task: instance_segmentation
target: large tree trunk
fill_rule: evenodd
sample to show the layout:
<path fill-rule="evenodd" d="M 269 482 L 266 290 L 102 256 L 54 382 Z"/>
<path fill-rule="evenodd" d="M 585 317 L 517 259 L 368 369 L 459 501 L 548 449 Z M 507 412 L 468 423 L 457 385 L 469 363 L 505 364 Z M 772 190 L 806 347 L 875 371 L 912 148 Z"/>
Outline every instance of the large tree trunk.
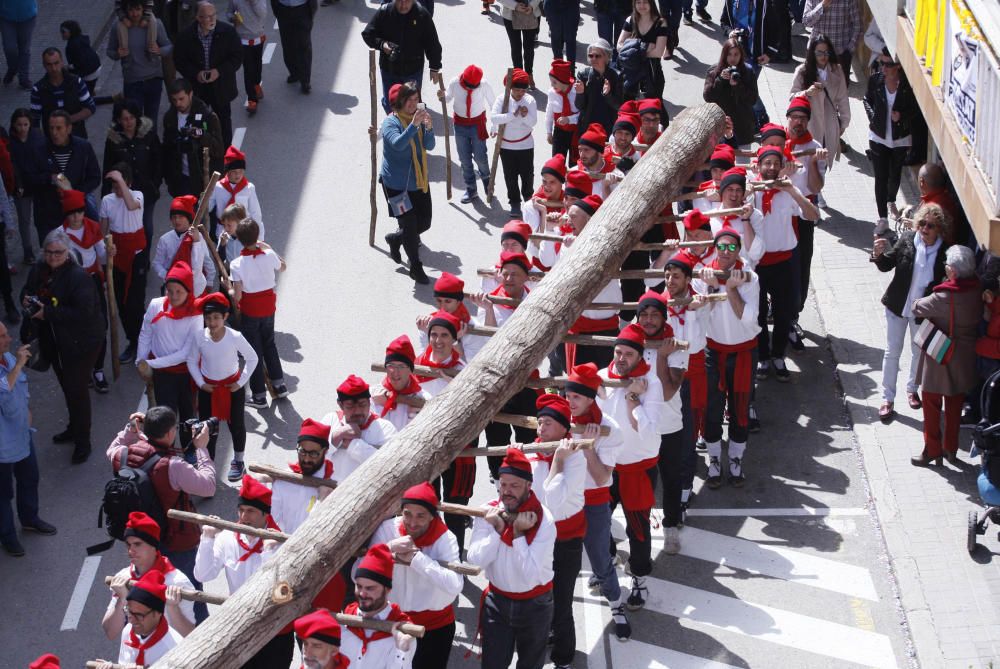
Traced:
<path fill-rule="evenodd" d="M 706 159 L 724 130 L 724 114 L 716 105 L 700 105 L 682 112 L 599 210 L 567 254 L 460 375 L 401 431 L 332 492 L 283 546 L 278 554 L 227 600 L 226 604 L 155 665 L 157 669 L 236 669 L 272 638 L 279 629 L 307 611 L 313 598 L 341 565 L 353 556 L 383 518 L 395 512 L 404 489 L 439 475 L 471 440 L 477 436 L 513 393 L 524 386 L 528 377 L 607 282 L 672 197 Z"/>

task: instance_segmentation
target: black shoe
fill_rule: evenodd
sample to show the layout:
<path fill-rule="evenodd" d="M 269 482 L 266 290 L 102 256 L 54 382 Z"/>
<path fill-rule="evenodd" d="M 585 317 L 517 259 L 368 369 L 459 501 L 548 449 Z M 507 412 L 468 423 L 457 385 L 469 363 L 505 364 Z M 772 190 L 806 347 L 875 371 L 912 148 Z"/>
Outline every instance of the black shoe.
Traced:
<path fill-rule="evenodd" d="M 298 76 L 290 73 L 286 79 L 286 83 L 292 84 L 295 83 L 299 82 L 299 78 Z"/>
<path fill-rule="evenodd" d="M 243 462 L 234 459 L 231 462 L 227 475 L 227 480 L 231 482 L 240 481 L 245 473 L 245 466 Z"/>
<path fill-rule="evenodd" d="M 57 533 L 56 527 L 37 517 L 35 520 L 29 523 L 22 523 L 22 530 L 35 532 L 39 534 L 50 536 Z"/>
<path fill-rule="evenodd" d="M 429 284 L 430 280 L 428 276 L 424 272 L 422 264 L 418 262 L 412 262 L 409 271 L 409 277 L 417 283 L 422 285 Z"/>
<path fill-rule="evenodd" d="M 694 21 L 693 14 L 692 12 L 686 12 L 683 14 L 683 18 L 686 25 L 693 25 Z"/>
<path fill-rule="evenodd" d="M 90 445 L 82 446 L 77 446 L 74 450 L 71 459 L 71 464 L 80 464 L 86 462 L 91 453 L 91 449 Z"/>
<path fill-rule="evenodd" d="M 389 253 L 392 260 L 398 264 L 402 264 L 402 257 L 400 252 L 402 241 L 398 232 L 386 234 L 384 238 L 389 248 Z"/>
<path fill-rule="evenodd" d="M 286 385 L 283 383 L 272 386 L 276 397 L 280 399 L 288 396 L 289 392 Z"/>
<path fill-rule="evenodd" d="M 68 443 L 73 441 L 73 435 L 72 430 L 68 428 L 63 431 L 52 436 L 53 443 L 59 444 Z"/>
<path fill-rule="evenodd" d="M 301 85 L 301 92 L 306 95 L 310 94 L 312 89 L 311 83 L 307 82 L 303 82 Z"/>
<path fill-rule="evenodd" d="M 21 318 L 19 310 L 15 307 L 11 306 L 6 309 L 5 319 L 8 323 L 13 324 L 19 323 Z"/>
<path fill-rule="evenodd" d="M 122 353 L 119 357 L 119 362 L 122 364 L 130 364 L 134 363 L 137 351 L 136 345 L 130 343 L 127 347 Z"/>
<path fill-rule="evenodd" d="M 523 212 L 519 209 L 512 209 L 509 215 L 509 220 L 523 220 Z"/>
<path fill-rule="evenodd" d="M 96 392 L 100 394 L 107 394 L 109 391 L 109 384 L 105 377 L 103 370 L 95 370 L 92 375 L 93 386 Z"/>
<path fill-rule="evenodd" d="M 704 22 L 711 22 L 712 18 L 710 14 L 705 7 L 700 7 L 696 9 L 696 13 L 700 20 Z"/>
<path fill-rule="evenodd" d="M 788 337 L 789 343 L 793 350 L 797 351 L 801 351 L 805 350 L 805 346 L 803 341 L 793 328 L 789 333 Z"/>
<path fill-rule="evenodd" d="M 16 537 L 12 537 L 12 539 L 1 541 L 4 550 L 12 557 L 23 557 L 25 554 L 25 550 Z"/>
<path fill-rule="evenodd" d="M 470 203 L 479 199 L 478 191 L 472 188 L 471 190 L 467 190 L 460 200 L 461 204 L 466 204 Z"/>
<path fill-rule="evenodd" d="M 761 429 L 761 425 L 754 406 L 750 406 L 748 410 L 748 432 L 753 433 L 758 433 Z"/>
<path fill-rule="evenodd" d="M 17 75 L 16 69 L 8 69 L 3 78 L 3 84 L 6 85 L 10 84 Z"/>

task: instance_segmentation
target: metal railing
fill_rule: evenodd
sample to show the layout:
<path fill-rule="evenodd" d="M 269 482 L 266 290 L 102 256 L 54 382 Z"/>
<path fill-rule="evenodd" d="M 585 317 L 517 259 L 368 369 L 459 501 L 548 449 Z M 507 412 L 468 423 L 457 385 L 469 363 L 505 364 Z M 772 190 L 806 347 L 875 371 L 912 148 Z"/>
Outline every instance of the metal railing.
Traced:
<path fill-rule="evenodd" d="M 984 48 L 979 50 L 978 61 L 978 78 L 976 92 L 976 105 L 975 140 L 972 144 L 973 155 L 979 169 L 983 174 L 993 196 L 994 204 L 994 213 L 1000 212 L 1000 203 L 997 198 L 1000 181 L 1000 111 L 1000 68 L 990 49 Z"/>

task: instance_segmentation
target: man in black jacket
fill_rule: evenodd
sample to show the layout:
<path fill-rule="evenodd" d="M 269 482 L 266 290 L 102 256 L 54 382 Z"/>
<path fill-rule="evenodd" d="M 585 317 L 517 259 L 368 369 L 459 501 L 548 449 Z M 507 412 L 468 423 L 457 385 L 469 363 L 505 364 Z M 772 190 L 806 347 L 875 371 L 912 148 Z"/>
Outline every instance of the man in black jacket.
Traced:
<path fill-rule="evenodd" d="M 271 6 L 278 25 L 283 57 L 288 72 L 287 83 L 300 83 L 302 94 L 309 94 L 311 90 L 311 76 L 312 54 L 311 33 L 314 15 L 317 10 L 317 0 L 271 0 Z"/>
<path fill-rule="evenodd" d="M 169 89 L 171 107 L 166 113 L 163 120 L 163 141 L 162 145 L 163 175 L 170 195 L 174 197 L 193 194 L 200 195 L 204 188 L 203 148 L 209 148 L 209 171 L 221 171 L 224 145 L 219 120 L 206 103 L 193 95 L 191 83 L 184 79 L 176 79 Z"/>
<path fill-rule="evenodd" d="M 617 117 L 618 110 L 623 101 L 623 84 L 621 75 L 610 63 L 612 52 L 610 44 L 601 38 L 587 48 L 589 67 L 583 68 L 575 83 L 576 105 L 580 112 L 579 120 L 577 126 L 580 133 L 585 132 L 590 123 L 600 123 L 608 135 L 612 135 L 612 129 Z"/>
<path fill-rule="evenodd" d="M 25 320 L 21 340 L 29 342 L 33 330 L 39 341 L 42 355 L 50 361 L 62 388 L 69 414 L 69 424 L 65 430 L 53 436 L 54 443 L 75 443 L 71 463 L 78 464 L 86 461 L 90 453 L 91 406 L 88 384 L 106 329 L 106 321 L 102 318 L 97 285 L 71 256 L 69 236 L 60 228 L 49 232 L 42 245 L 43 259 L 32 266 L 22 293 L 22 305 L 31 316 Z"/>
<path fill-rule="evenodd" d="M 242 67 L 242 48 L 238 34 L 232 25 L 218 20 L 215 7 L 209 2 L 199 2 L 196 22 L 178 34 L 174 49 L 174 59 L 177 72 L 193 84 L 195 94 L 212 108 L 218 117 L 221 126 L 224 145 L 228 146 L 232 140 L 231 101 L 237 97 L 236 73 Z"/>
<path fill-rule="evenodd" d="M 362 34 L 364 40 L 369 47 L 380 51 L 379 62 L 383 91 L 382 105 L 387 114 L 391 112 L 388 101 L 388 91 L 393 84 L 414 81 L 419 93 L 421 89 L 425 56 L 429 64 L 431 82 L 439 83 L 442 64 L 442 49 L 432 17 L 425 8 L 414 0 L 393 0 L 393 2 L 381 5 L 367 25 Z"/>
<path fill-rule="evenodd" d="M 30 100 L 33 123 L 44 131 L 48 132 L 48 119 L 51 113 L 58 109 L 64 110 L 71 115 L 72 130 L 74 135 L 84 139 L 88 137 L 84 121 L 96 112 L 96 104 L 85 82 L 79 77 L 71 73 L 65 68 L 61 52 L 57 48 L 51 47 L 43 52 L 42 59 L 46 74 L 31 89 Z"/>

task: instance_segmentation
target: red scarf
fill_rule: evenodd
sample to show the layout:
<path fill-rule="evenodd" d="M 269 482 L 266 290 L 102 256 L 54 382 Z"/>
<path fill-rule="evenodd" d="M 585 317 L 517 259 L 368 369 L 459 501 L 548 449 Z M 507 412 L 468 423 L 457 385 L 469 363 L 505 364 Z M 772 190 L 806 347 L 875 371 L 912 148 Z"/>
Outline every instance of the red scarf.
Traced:
<path fill-rule="evenodd" d="M 459 319 L 461 323 L 468 324 L 471 320 L 471 316 L 464 303 L 460 301 L 458 305 L 452 315 Z"/>
<path fill-rule="evenodd" d="M 466 92 L 465 107 L 465 115 L 460 115 L 456 109 L 453 115 L 453 119 L 456 125 L 465 126 L 476 126 L 478 139 L 484 141 L 489 137 L 486 124 L 486 111 L 475 117 L 472 116 L 471 111 L 473 92 L 477 89 L 468 87 L 460 77 L 458 81 L 459 85 Z"/>
<path fill-rule="evenodd" d="M 249 182 L 245 177 L 236 185 L 231 184 L 227 175 L 220 180 L 219 183 L 229 194 L 229 199 L 226 205 L 227 207 L 235 203 L 237 194 L 248 186 Z"/>
<path fill-rule="evenodd" d="M 791 158 L 791 152 L 796 146 L 800 146 L 809 143 L 813 141 L 813 137 L 808 130 L 800 137 L 796 138 L 790 135 L 785 144 L 785 149 L 786 157 Z"/>
<path fill-rule="evenodd" d="M 127 646 L 138 649 L 138 653 L 134 663 L 140 666 L 145 666 L 145 650 L 150 649 L 167 635 L 169 629 L 165 615 L 160 618 L 159 623 L 153 632 L 145 641 L 141 641 L 131 625 L 129 629 L 129 639 L 123 642 Z"/>
<path fill-rule="evenodd" d="M 238 544 L 244 551 L 243 555 L 238 558 L 238 562 L 244 562 L 252 555 L 257 554 L 261 554 L 263 549 L 264 539 L 259 537 L 255 543 L 251 546 L 245 542 L 240 533 L 234 533 Z M 266 514 L 266 527 L 275 530 L 279 529 L 277 525 L 270 514 Z"/>
<path fill-rule="evenodd" d="M 164 297 L 161 309 L 152 319 L 150 323 L 154 324 L 159 320 L 164 317 L 175 320 L 177 320 L 201 314 L 194 306 L 194 298 L 193 293 L 189 292 L 187 299 L 184 304 L 177 308 L 172 308 L 168 297 Z"/>
<path fill-rule="evenodd" d="M 240 256 L 245 256 L 254 257 L 265 254 L 265 251 L 259 247 L 255 246 L 254 248 L 249 249 L 245 248 L 240 251 Z"/>
<path fill-rule="evenodd" d="M 504 286 L 501 285 L 488 294 L 500 297 L 511 297 L 506 291 Z M 498 304 L 493 304 L 494 307 L 512 310 L 516 309 L 516 306 L 510 306 Z M 519 298 L 512 298 L 515 299 L 520 299 L 523 301 L 527 296 L 530 291 L 526 286 L 523 289 L 523 295 Z"/>
<path fill-rule="evenodd" d="M 527 499 L 517 509 L 517 513 L 530 512 L 536 513 L 536 523 L 527 531 L 523 535 L 529 545 L 532 543 L 540 527 L 543 517 L 543 508 L 532 490 Z M 500 535 L 501 540 L 508 546 L 512 546 L 514 538 L 514 529 L 512 523 L 506 523 L 503 531 Z M 499 500 L 494 500 L 487 506 L 496 507 L 500 504 Z"/>
<path fill-rule="evenodd" d="M 625 376 L 619 376 L 615 371 L 614 362 L 610 363 L 607 369 L 609 377 L 613 379 L 634 378 L 640 377 L 646 375 L 650 370 L 650 366 L 644 359 L 640 359 L 639 363 Z M 664 332 L 671 327 L 667 324 L 665 324 Z M 656 337 L 653 339 L 661 339 L 666 337 Z M 671 337 L 673 333 L 671 328 Z"/>
<path fill-rule="evenodd" d="M 329 460 L 324 460 L 324 471 L 321 478 L 329 479 L 333 472 L 333 463 Z M 289 463 L 289 468 L 295 473 L 302 474 L 301 466 L 297 463 Z"/>
<path fill-rule="evenodd" d="M 74 245 L 84 249 L 89 249 L 102 242 L 103 238 L 99 224 L 91 219 L 85 217 L 83 220 L 82 233 L 82 237 L 78 240 L 71 232 L 71 228 L 64 223 L 62 227 L 70 237 Z M 96 274 L 103 276 L 102 270 L 96 256 L 94 262 L 90 267 L 84 268 L 91 274 Z"/>
<path fill-rule="evenodd" d="M 153 564 L 150 568 L 152 570 L 157 570 L 165 575 L 175 569 L 169 559 L 161 553 L 157 551 L 157 556 Z M 141 576 L 135 569 L 134 565 L 130 565 L 130 578 L 137 581 Z"/>
<path fill-rule="evenodd" d="M 369 630 L 356 627 L 347 626 L 347 629 L 361 640 L 362 644 L 362 657 L 367 652 L 368 644 L 382 639 L 391 638 L 392 634 L 388 632 Z M 410 618 L 400 609 L 396 603 L 390 603 L 391 608 L 386 620 L 393 622 L 410 622 Z M 344 614 L 359 616 L 361 615 L 357 602 L 353 602 L 344 609 Z M 366 634 L 366 631 L 370 631 L 372 636 L 368 637 Z"/>
<path fill-rule="evenodd" d="M 448 531 L 447 526 L 436 513 L 430 525 L 425 533 L 419 537 L 412 537 L 414 545 L 418 548 L 425 549 L 431 546 L 443 535 Z M 408 534 L 404 524 L 400 521 L 398 527 L 399 532 L 401 536 L 407 536 Z"/>
<path fill-rule="evenodd" d="M 716 257 L 713 262 L 708 265 L 709 268 L 715 270 L 721 270 L 718 257 Z M 728 271 L 739 270 L 743 270 L 743 265 L 742 260 L 738 259 L 734 265 Z M 726 286 L 726 280 L 718 276 L 717 280 L 721 286 Z"/>
<path fill-rule="evenodd" d="M 942 282 L 933 288 L 931 292 L 951 292 L 955 293 L 964 292 L 972 290 L 980 290 L 981 285 L 979 279 L 975 277 L 960 279 L 955 280 L 949 279 Z"/>
<path fill-rule="evenodd" d="M 569 94 L 570 88 L 568 87 L 565 91 L 557 92 L 560 96 L 562 105 L 560 111 L 554 114 L 554 122 L 560 118 L 567 117 L 573 115 L 572 109 L 572 105 L 569 99 Z M 577 128 L 577 124 L 572 124 L 560 125 L 556 122 L 553 127 L 564 132 L 574 132 Z"/>
<path fill-rule="evenodd" d="M 366 420 L 360 427 L 360 431 L 361 430 L 367 429 L 375 420 L 380 418 L 373 413 L 370 413 L 369 417 Z M 338 420 L 343 421 L 343 411 L 337 411 Z"/>
<path fill-rule="evenodd" d="M 591 405 L 587 412 L 578 416 L 571 416 L 571 423 L 574 425 L 580 425 L 595 424 L 600 425 L 604 416 L 595 400 Z"/>
<path fill-rule="evenodd" d="M 382 386 L 387 392 L 385 402 L 380 417 L 384 417 L 398 405 L 398 397 L 401 395 L 410 395 L 415 394 L 421 390 L 420 384 L 416 376 L 410 373 L 407 386 L 401 391 L 397 391 L 393 386 L 387 377 L 383 378 Z"/>
<path fill-rule="evenodd" d="M 193 245 L 194 241 L 191 234 L 186 232 L 181 235 L 181 240 L 178 248 L 170 264 L 172 266 L 179 261 L 183 261 L 194 269 L 192 263 Z"/>
<path fill-rule="evenodd" d="M 666 296 L 668 301 L 668 317 L 676 318 L 678 323 L 682 326 L 685 324 L 685 319 L 684 315 L 688 309 L 688 305 L 681 306 L 679 309 L 669 305 L 669 301 L 675 298 L 668 293 Z M 694 298 L 694 293 L 689 284 L 687 297 Z M 671 325 L 667 324 L 665 329 L 669 328 L 672 333 L 668 336 L 673 336 L 673 330 Z"/>
<path fill-rule="evenodd" d="M 456 367 L 460 361 L 460 355 L 453 349 L 450 358 L 443 362 L 438 362 L 434 360 L 431 354 L 432 350 L 429 346 L 416 360 L 417 365 L 429 367 L 437 369 L 450 369 Z M 419 375 L 415 377 L 417 381 L 421 383 L 436 379 L 438 377 L 432 376 L 425 376 Z"/>
<path fill-rule="evenodd" d="M 772 201 L 775 195 L 780 192 L 780 189 L 774 188 L 769 188 L 762 191 L 761 210 L 762 214 L 766 215 L 771 212 L 772 205 Z"/>

